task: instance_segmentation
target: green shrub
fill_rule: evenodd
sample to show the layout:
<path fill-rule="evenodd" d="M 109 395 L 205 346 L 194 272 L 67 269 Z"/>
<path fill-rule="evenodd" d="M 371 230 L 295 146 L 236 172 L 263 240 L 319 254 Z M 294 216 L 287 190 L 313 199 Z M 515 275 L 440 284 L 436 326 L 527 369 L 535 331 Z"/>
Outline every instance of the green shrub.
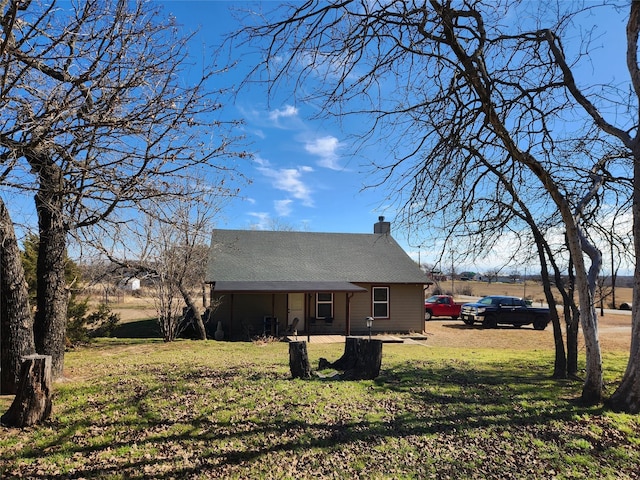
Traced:
<path fill-rule="evenodd" d="M 92 337 L 110 337 L 120 320 L 120 315 L 112 312 L 106 304 L 100 304 L 96 310 L 87 315 L 88 307 L 88 298 L 80 302 L 72 301 L 69 302 L 67 317 L 67 342 L 73 345 L 77 344 L 88 343 Z"/>
<path fill-rule="evenodd" d="M 89 339 L 89 335 L 85 325 L 85 317 L 88 310 L 88 298 L 78 302 L 73 298 L 69 300 L 67 311 L 67 322 L 66 335 L 67 343 L 74 345 L 80 343 L 86 343 Z"/>
<path fill-rule="evenodd" d="M 86 324 L 91 330 L 91 337 L 110 337 L 120 321 L 120 315 L 112 312 L 106 304 L 100 304 L 97 310 L 88 315 L 86 319 Z"/>

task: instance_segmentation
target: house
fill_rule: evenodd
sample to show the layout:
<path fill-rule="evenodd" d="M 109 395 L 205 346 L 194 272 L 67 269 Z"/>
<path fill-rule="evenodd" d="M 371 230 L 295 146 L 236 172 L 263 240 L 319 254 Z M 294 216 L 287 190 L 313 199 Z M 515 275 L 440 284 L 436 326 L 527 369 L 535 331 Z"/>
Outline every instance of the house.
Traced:
<path fill-rule="evenodd" d="M 390 223 L 380 217 L 373 234 L 325 233 L 279 231 L 238 230 L 217 230 L 213 231 L 206 280 L 211 286 L 213 324 L 220 322 L 227 338 L 245 338 L 260 334 L 279 335 L 296 330 L 300 334 L 340 334 L 347 335 L 367 332 L 366 319 L 373 316 L 372 332 L 422 332 L 424 328 L 424 294 L 425 274 L 390 235 Z"/>
<path fill-rule="evenodd" d="M 125 279 L 120 282 L 119 287 L 124 290 L 132 291 L 136 291 L 140 290 L 141 286 L 141 280 L 135 277 L 131 277 Z"/>

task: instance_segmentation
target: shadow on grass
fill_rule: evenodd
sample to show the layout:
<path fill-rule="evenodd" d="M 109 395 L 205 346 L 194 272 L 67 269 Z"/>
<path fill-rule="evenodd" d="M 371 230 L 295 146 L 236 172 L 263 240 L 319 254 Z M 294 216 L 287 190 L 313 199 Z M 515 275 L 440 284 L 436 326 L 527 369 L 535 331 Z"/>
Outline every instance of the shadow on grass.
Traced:
<path fill-rule="evenodd" d="M 602 413 L 598 408 L 580 408 L 562 398 L 575 391 L 575 383 L 549 380 L 542 366 L 520 365 L 485 365 L 477 369 L 469 362 L 453 360 L 445 362 L 407 362 L 386 368 L 377 380 L 363 383 L 370 392 L 362 394 L 371 416 L 363 416 L 361 401 L 350 399 L 336 417 L 305 418 L 309 408 L 331 410 L 345 397 L 307 400 L 304 389 L 319 390 L 313 386 L 327 384 L 327 380 L 293 381 L 275 373 L 269 378 L 250 377 L 245 370 L 231 367 L 216 371 L 204 368 L 190 373 L 164 371 L 161 366 L 142 366 L 129 378 L 118 380 L 109 396 L 61 412 L 68 421 L 55 421 L 51 426 L 58 433 L 46 444 L 40 444 L 38 448 L 25 447 L 18 457 L 34 460 L 63 444 L 67 456 L 88 458 L 105 456 L 107 452 L 130 449 L 135 442 L 136 450 L 158 452 L 138 458 L 130 454 L 116 465 L 87 462 L 72 472 L 30 478 L 103 478 L 118 474 L 133 478 L 150 468 L 153 478 L 183 478 L 204 473 L 238 475 L 237 466 L 270 461 L 272 454 L 281 459 L 294 452 L 324 451 L 327 455 L 338 450 L 367 452 L 366 445 L 380 445 L 393 438 L 406 442 L 427 442 L 444 434 L 453 448 L 467 448 L 468 436 L 485 437 L 499 443 L 496 432 L 512 432 L 515 438 L 520 432 L 545 441 L 562 443 L 563 430 L 557 422 L 571 422 L 577 415 Z M 195 409 L 191 403 L 204 395 L 192 386 L 187 391 L 181 381 L 207 387 L 211 399 L 221 394 L 236 400 L 228 404 Z M 160 452 L 187 451 L 198 461 L 183 464 Z M 87 408 L 101 412 L 100 426 L 81 413 Z M 180 398 L 178 413 L 155 407 Z M 81 396 L 84 387 L 68 388 L 67 397 Z M 152 375 L 157 382 L 149 384 L 143 378 Z M 273 404 L 269 406 L 263 402 L 267 397 Z M 290 398 L 293 390 L 298 396 Z"/>
<path fill-rule="evenodd" d="M 445 328 L 460 330 L 524 330 L 536 331 L 531 324 L 525 325 L 519 325 L 515 326 L 513 325 L 501 324 L 494 327 L 489 328 L 485 327 L 480 323 L 476 323 L 472 325 L 467 325 L 463 323 L 457 323 L 453 324 L 443 324 L 442 326 Z"/>
<path fill-rule="evenodd" d="M 161 338 L 157 319 L 146 319 L 119 324 L 113 331 L 111 335 L 112 337 L 123 338 Z"/>

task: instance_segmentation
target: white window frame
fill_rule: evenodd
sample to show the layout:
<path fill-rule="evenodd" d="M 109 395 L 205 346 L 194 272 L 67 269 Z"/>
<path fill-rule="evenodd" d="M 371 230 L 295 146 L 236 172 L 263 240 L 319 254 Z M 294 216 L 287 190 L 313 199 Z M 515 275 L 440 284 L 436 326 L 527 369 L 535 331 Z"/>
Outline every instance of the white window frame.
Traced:
<path fill-rule="evenodd" d="M 333 318 L 334 314 L 334 294 L 331 292 L 316 292 L 316 303 L 315 308 L 316 312 L 316 318 Z M 330 311 L 331 315 L 327 317 L 328 316 L 319 316 L 319 305 L 330 305 Z M 330 300 L 320 300 L 320 295 L 330 295 Z"/>
<path fill-rule="evenodd" d="M 373 286 L 372 289 L 371 300 L 372 298 L 372 314 L 373 318 L 387 319 L 390 318 L 390 288 L 387 286 Z M 384 316 L 376 315 L 376 305 L 386 305 L 386 315 Z M 385 299 L 384 301 L 376 300 L 376 290 L 382 290 L 386 291 Z"/>

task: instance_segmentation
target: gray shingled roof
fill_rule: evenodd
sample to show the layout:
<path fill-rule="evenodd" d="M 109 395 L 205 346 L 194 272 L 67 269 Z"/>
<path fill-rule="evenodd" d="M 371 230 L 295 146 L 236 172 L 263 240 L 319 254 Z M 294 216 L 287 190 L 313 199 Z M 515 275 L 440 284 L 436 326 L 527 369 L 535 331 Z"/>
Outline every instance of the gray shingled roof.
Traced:
<path fill-rule="evenodd" d="M 266 289 L 268 282 L 304 282 L 309 284 L 323 282 L 334 282 L 337 288 L 340 284 L 347 290 L 347 282 L 360 283 L 424 283 L 426 279 L 422 271 L 389 234 L 360 234 L 241 230 L 214 230 L 206 278 L 207 282 L 216 283 L 216 289 L 223 282 L 250 282 L 258 289 Z M 258 288 L 261 283 L 264 288 Z"/>

